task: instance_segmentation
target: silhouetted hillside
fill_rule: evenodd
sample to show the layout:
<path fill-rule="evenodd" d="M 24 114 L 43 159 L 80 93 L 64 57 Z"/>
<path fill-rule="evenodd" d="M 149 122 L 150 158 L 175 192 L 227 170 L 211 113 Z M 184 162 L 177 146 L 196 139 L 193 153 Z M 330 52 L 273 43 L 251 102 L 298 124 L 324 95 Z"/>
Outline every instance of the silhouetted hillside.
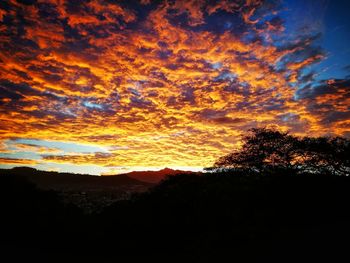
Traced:
<path fill-rule="evenodd" d="M 1 174 L 0 179 L 0 203 L 1 215 L 0 219 L 1 233 L 0 237 L 1 253 L 1 260 L 8 262 L 18 262 L 19 259 L 32 261 L 34 258 L 41 262 L 47 255 L 53 260 L 57 252 L 53 248 L 59 248 L 62 243 L 68 247 L 73 245 L 77 237 L 81 238 L 84 232 L 85 225 L 82 211 L 74 205 L 65 203 L 55 192 L 40 190 L 24 176 L 15 176 L 8 174 Z"/>
<path fill-rule="evenodd" d="M 133 193 L 146 191 L 152 184 L 140 181 L 129 177 L 125 175 L 120 175 L 104 177 L 80 174 L 63 173 L 42 171 L 27 167 L 17 167 L 12 169 L 0 169 L 0 176 L 7 175 L 18 177 L 22 177 L 36 186 L 40 189 L 45 190 L 52 190 L 57 192 L 63 199 L 67 203 L 73 203 L 84 209 L 88 212 L 92 212 L 121 199 L 127 199 Z"/>
<path fill-rule="evenodd" d="M 106 176 L 95 176 L 84 174 L 78 174 L 42 171 L 33 168 L 25 167 L 17 167 L 9 170 L 5 169 L 0 169 L 0 175 L 3 174 L 19 175 L 27 177 L 31 181 L 36 184 L 39 188 L 55 190 L 64 190 L 68 189 L 75 190 L 84 190 L 100 188 L 104 188 L 113 189 L 122 186 L 138 185 L 147 187 L 151 185 L 150 183 L 146 183 L 127 176 L 123 174 L 122 175 Z"/>
<path fill-rule="evenodd" d="M 6 175 L 0 177 L 2 211 L 6 216 L 2 216 L 2 226 L 6 226 L 5 234 L 1 237 L 6 243 L 6 251 L 28 251 L 24 254 L 12 253 L 14 257 L 34 258 L 38 262 L 42 255 L 57 262 L 114 262 L 134 259 L 173 262 L 183 261 L 202 262 L 245 261 L 252 260 L 257 262 L 266 259 L 274 259 L 280 262 L 303 260 L 315 261 L 321 259 L 336 262 L 340 259 L 347 261 L 350 229 L 350 212 L 348 208 L 350 201 L 350 178 L 345 176 L 302 174 L 295 175 L 271 174 L 262 174 L 249 171 L 225 172 L 227 173 L 185 174 L 172 176 L 148 191 L 117 202 L 92 215 L 83 214 L 79 209 L 62 202 L 55 193 L 37 189 L 33 184 L 26 181 L 26 177 Z"/>
<path fill-rule="evenodd" d="M 329 251 L 339 250 L 338 253 L 344 252 L 347 237 L 350 232 L 350 213 L 347 208 L 350 200 L 350 181 L 349 177 L 317 176 L 309 174 L 290 176 L 275 175 L 267 176 L 230 172 L 220 174 L 216 173 L 199 176 L 193 175 L 181 175 L 170 177 L 151 191 L 126 202 L 119 202 L 105 210 L 97 219 L 103 222 L 105 236 L 104 240 L 109 240 L 117 234 L 120 238 L 112 245 L 129 252 L 128 244 L 132 243 L 134 248 L 150 253 L 168 255 L 191 255 L 196 258 L 204 259 L 209 256 L 214 258 L 229 256 L 233 259 L 259 259 L 264 256 L 280 258 L 282 262 L 290 258 L 301 256 L 301 251 L 308 252 L 308 256 L 330 256 Z M 102 245 L 109 246 L 108 241 Z M 120 225 L 125 226 L 121 230 Z"/>

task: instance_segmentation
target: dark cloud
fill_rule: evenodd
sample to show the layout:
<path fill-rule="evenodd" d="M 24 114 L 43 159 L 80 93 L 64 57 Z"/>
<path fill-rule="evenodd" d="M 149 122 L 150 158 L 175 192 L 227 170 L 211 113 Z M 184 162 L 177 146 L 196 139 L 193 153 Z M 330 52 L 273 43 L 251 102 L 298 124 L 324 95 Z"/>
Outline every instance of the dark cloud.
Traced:
<path fill-rule="evenodd" d="M 315 72 L 309 72 L 311 73 L 304 74 L 300 76 L 298 80 L 301 84 L 305 84 L 309 82 L 313 82 L 315 78 L 316 74 Z"/>
<path fill-rule="evenodd" d="M 30 96 L 43 94 L 40 91 L 36 90 L 31 87 L 26 83 L 21 83 L 17 84 L 9 81 L 7 80 L 0 80 L 0 91 L 1 89 L 0 96 L 2 98 L 8 98 L 15 101 L 22 99 L 26 96 Z"/>
<path fill-rule="evenodd" d="M 317 85 L 307 85 L 307 86 L 303 88 L 298 90 L 297 95 L 302 99 L 314 99 L 317 97 L 327 95 L 338 94 L 346 97 L 350 96 L 350 80 L 348 79 L 330 79 L 332 80 L 327 80 L 323 81 L 323 84 Z"/>
<path fill-rule="evenodd" d="M 350 65 L 348 65 L 343 68 L 343 69 L 350 72 Z"/>
<path fill-rule="evenodd" d="M 312 115 L 318 118 L 323 125 L 327 125 L 332 124 L 339 122 L 348 120 L 350 116 L 350 108 L 349 104 L 350 96 L 350 79 L 332 79 L 325 81 L 322 84 L 314 86 L 308 85 L 298 91 L 298 95 L 301 101 L 305 101 L 308 109 Z"/>

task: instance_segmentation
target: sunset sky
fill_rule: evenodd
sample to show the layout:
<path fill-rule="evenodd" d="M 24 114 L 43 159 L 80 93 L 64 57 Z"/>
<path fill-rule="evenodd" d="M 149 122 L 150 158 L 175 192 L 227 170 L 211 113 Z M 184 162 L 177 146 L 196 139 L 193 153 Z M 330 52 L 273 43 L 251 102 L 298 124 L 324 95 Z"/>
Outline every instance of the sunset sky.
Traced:
<path fill-rule="evenodd" d="M 197 170 L 212 164 L 214 160 L 240 146 L 241 135 L 248 129 L 254 127 L 275 127 L 299 135 L 338 135 L 350 137 L 350 1 L 299 0 L 281 1 L 245 0 L 227 1 L 157 1 L 143 0 L 139 1 L 25 0 L 1 0 L 0 5 L 0 168 L 27 166 L 48 170 L 95 174 L 113 174 L 136 170 L 154 170 L 166 167 L 189 170 Z"/>

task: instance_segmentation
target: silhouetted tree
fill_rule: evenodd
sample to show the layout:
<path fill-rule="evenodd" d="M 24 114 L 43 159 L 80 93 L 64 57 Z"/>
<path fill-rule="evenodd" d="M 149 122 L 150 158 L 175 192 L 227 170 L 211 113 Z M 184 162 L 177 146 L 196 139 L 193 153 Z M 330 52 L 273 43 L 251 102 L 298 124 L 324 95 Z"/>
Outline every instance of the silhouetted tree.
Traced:
<path fill-rule="evenodd" d="M 327 173 L 331 173 L 337 175 L 349 175 L 350 171 L 350 141 L 347 139 L 339 137 L 332 138 L 322 137 L 314 138 L 306 137 L 299 140 L 300 142 L 300 151 L 298 164 L 300 170 L 310 172 Z"/>
<path fill-rule="evenodd" d="M 243 138 L 243 143 L 242 148 L 218 159 L 211 169 L 217 170 L 224 169 L 238 169 L 256 172 L 269 172 L 279 170 L 319 174 L 349 175 L 350 169 L 350 142 L 348 139 L 339 137 L 332 138 L 328 137 L 319 137 L 315 138 L 307 137 L 298 137 L 291 135 L 287 132 L 281 132 L 276 130 L 264 128 L 255 128 L 250 130 Z"/>

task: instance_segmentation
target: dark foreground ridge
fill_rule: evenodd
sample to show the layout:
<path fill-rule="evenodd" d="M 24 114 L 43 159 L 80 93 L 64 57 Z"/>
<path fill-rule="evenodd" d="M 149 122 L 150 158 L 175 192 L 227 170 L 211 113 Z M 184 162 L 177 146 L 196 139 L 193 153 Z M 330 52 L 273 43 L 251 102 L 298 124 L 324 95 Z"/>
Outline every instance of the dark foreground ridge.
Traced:
<path fill-rule="evenodd" d="M 239 171 L 222 173 L 210 173 L 201 175 L 187 174 L 173 176 L 146 192 L 134 195 L 129 199 L 116 202 L 96 214 L 85 214 L 76 206 L 62 202 L 59 196 L 53 191 L 40 190 L 24 176 L 1 175 L 0 180 L 1 227 L 2 232 L 0 237 L 4 256 L 10 257 L 12 263 L 23 259 L 44 262 L 111 262 L 152 259 L 167 262 L 189 261 L 196 262 L 223 262 L 271 259 L 281 262 L 301 260 L 313 261 L 323 259 L 335 262 L 349 259 L 348 251 L 350 228 L 350 213 L 349 209 L 350 193 L 350 178 L 346 176 L 302 174 L 295 175 L 279 173 L 267 174 Z"/>

